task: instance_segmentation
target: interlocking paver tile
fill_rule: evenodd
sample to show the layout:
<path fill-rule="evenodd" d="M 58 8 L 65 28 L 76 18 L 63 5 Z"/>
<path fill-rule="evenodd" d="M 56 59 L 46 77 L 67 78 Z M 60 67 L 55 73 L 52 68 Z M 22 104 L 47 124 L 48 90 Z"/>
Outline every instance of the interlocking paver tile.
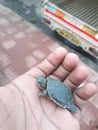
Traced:
<path fill-rule="evenodd" d="M 30 69 L 31 68 L 38 63 L 36 58 L 33 56 L 29 56 L 25 58 L 25 62 L 26 66 Z"/>
<path fill-rule="evenodd" d="M 4 32 L 0 32 L 0 39 L 5 36 L 5 33 Z"/>
<path fill-rule="evenodd" d="M 14 40 L 8 40 L 10 41 L 5 41 L 2 45 L 5 50 L 7 50 L 15 47 L 16 43 Z"/>
<path fill-rule="evenodd" d="M 2 70 L 11 64 L 11 62 L 5 50 L 4 51 L 2 47 L 0 47 L 0 70 Z"/>
<path fill-rule="evenodd" d="M 9 22 L 6 18 L 0 18 L 0 25 L 4 25 L 5 26 L 6 24 L 6 27 Z"/>
<path fill-rule="evenodd" d="M 6 84 L 10 82 L 4 74 L 4 72 L 3 74 L 0 70 L 0 86 L 4 86 Z"/>
<path fill-rule="evenodd" d="M 12 66 L 9 66 L 3 70 L 3 72 L 9 80 L 10 81 L 11 81 L 17 77 L 18 75 L 19 74 L 15 72 L 17 71 L 13 69 Z"/>
<path fill-rule="evenodd" d="M 52 51 L 59 47 L 60 45 L 56 43 L 53 44 L 52 43 L 49 47 L 49 50 Z"/>
<path fill-rule="evenodd" d="M 37 48 L 37 49 L 33 51 L 33 55 L 35 55 L 39 60 L 43 60 L 45 57 L 46 59 L 46 57 L 51 51 L 45 46 L 41 45 L 41 46 Z"/>
<path fill-rule="evenodd" d="M 9 26 L 6 30 L 7 35 L 11 35 L 15 33 L 17 33 L 18 29 L 17 31 L 17 28 L 16 28 Z"/>
<path fill-rule="evenodd" d="M 40 59 L 42 59 L 46 57 L 46 54 L 45 56 L 44 52 L 41 51 L 37 49 L 38 50 L 34 50 L 33 54 L 35 54 L 33 55 Z"/>
<path fill-rule="evenodd" d="M 4 68 L 10 64 L 10 62 L 7 56 L 8 55 L 6 55 L 3 53 L 1 53 L 0 56 L 0 68 Z"/>
<path fill-rule="evenodd" d="M 21 32 L 18 33 L 13 36 L 17 39 L 21 39 L 25 37 L 25 33 Z"/>
<path fill-rule="evenodd" d="M 26 34 L 30 34 L 28 35 L 32 34 L 34 32 L 39 32 L 37 28 L 35 26 L 31 26 L 31 24 L 29 23 L 27 23 L 28 27 L 24 30 L 28 33 Z"/>

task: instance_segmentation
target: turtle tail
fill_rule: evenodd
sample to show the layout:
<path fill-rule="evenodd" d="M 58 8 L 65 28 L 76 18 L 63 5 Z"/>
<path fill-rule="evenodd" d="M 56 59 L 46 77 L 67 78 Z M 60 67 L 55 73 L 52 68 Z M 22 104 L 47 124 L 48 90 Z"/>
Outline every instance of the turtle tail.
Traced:
<path fill-rule="evenodd" d="M 69 110 L 75 113 L 79 111 L 78 110 L 77 108 L 74 104 L 70 106 Z"/>

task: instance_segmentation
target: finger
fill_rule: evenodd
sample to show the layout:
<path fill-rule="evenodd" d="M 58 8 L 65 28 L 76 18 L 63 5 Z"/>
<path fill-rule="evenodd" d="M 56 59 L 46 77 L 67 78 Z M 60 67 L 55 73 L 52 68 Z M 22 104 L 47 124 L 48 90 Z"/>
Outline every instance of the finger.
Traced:
<path fill-rule="evenodd" d="M 56 68 L 57 70 L 57 67 L 61 64 L 65 57 L 67 53 L 67 51 L 62 47 L 57 48 L 54 52 L 53 52 L 41 63 L 32 69 L 30 71 L 25 74 L 27 74 L 31 75 L 36 78 L 37 77 L 41 75 L 46 76 L 47 76 L 52 73 Z"/>
<path fill-rule="evenodd" d="M 86 100 L 90 98 L 92 96 L 97 92 L 97 88 L 95 84 L 91 83 L 89 83 L 84 86 L 77 89 L 76 88 L 75 94 L 76 92 L 77 96 L 84 100 Z"/>
<path fill-rule="evenodd" d="M 86 102 L 86 100 L 84 100 L 79 97 L 77 96 L 79 95 L 74 94 L 74 100 L 75 104 L 81 112 Z"/>
<path fill-rule="evenodd" d="M 64 59 L 61 65 L 53 72 L 52 77 L 56 77 L 58 79 L 62 81 L 75 69 L 79 62 L 79 59 L 77 55 L 73 53 L 68 53 Z"/>
<path fill-rule="evenodd" d="M 82 110 L 82 109 L 86 102 L 86 100 L 93 96 L 97 91 L 97 86 L 91 83 L 89 83 L 87 84 L 82 87 L 75 90 L 74 95 L 75 102 L 79 109 Z"/>
<path fill-rule="evenodd" d="M 77 87 L 88 77 L 89 73 L 88 69 L 84 66 L 79 66 L 71 73 L 69 74 L 71 75 L 67 75 L 69 76 L 65 79 L 64 83 L 72 89 L 70 90 L 73 90 Z"/>

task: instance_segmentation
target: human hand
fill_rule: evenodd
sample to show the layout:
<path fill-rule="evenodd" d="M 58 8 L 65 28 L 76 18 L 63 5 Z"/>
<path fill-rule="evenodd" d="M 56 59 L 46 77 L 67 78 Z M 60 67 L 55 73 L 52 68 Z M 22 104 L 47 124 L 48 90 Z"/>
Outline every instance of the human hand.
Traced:
<path fill-rule="evenodd" d="M 58 79 L 65 83 L 68 87 L 69 86 L 72 91 L 75 90 L 74 96 L 75 100 L 75 103 L 80 110 L 82 109 L 82 101 L 84 102 L 85 101 L 93 95 L 94 95 L 97 89 L 95 85 L 91 83 L 85 83 L 83 87 L 76 89 L 88 76 L 89 74 L 88 69 L 82 65 L 78 64 L 80 63 L 79 59 L 76 54 L 71 53 L 67 53 L 67 51 L 63 48 L 61 47 L 57 49 L 52 53 L 41 63 L 33 68 L 29 71 L 23 75 L 14 80 L 11 84 L 7 85 L 7 87 L 2 89 L 7 89 L 9 90 L 5 90 L 5 95 L 9 95 L 11 96 L 7 96 L 7 102 L 3 101 L 4 106 L 5 106 L 9 116 L 9 121 L 5 122 L 3 122 L 4 130 L 25 130 L 23 129 L 30 130 L 79 130 L 79 123 L 75 116 L 75 114 L 73 114 L 69 111 L 66 109 L 61 108 L 54 103 L 50 100 L 44 97 L 39 97 L 39 94 L 40 90 L 37 86 L 36 78 L 41 75 L 42 76 L 46 76 L 44 77 L 50 76 L 55 79 Z M 11 121 L 11 125 L 9 127 L 9 125 L 10 120 Z M 81 99 L 81 102 L 79 102 L 79 99 Z M 1 97 L 0 95 L 0 99 L 1 101 Z M 2 95 L 1 91 L 0 94 Z"/>

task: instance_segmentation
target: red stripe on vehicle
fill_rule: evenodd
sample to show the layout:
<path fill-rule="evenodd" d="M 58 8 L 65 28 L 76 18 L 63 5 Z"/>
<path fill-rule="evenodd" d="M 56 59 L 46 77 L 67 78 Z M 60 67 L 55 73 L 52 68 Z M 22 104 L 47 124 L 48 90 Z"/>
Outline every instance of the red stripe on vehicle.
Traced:
<path fill-rule="evenodd" d="M 45 9 L 45 11 L 54 16 L 66 23 L 75 28 L 81 32 L 85 34 L 94 40 L 98 42 L 98 40 L 94 37 L 90 35 L 81 29 L 71 23 L 64 19 L 63 19 L 55 14 L 51 12 L 47 9 Z"/>

